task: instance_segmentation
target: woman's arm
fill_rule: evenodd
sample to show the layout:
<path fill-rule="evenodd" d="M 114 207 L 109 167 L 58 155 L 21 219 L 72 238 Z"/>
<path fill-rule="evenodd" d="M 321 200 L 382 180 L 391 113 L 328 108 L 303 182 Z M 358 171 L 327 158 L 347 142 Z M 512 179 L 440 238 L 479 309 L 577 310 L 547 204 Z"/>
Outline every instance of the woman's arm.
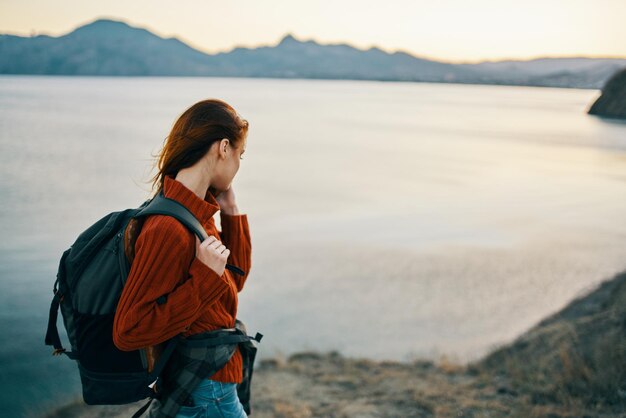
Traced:
<path fill-rule="evenodd" d="M 239 293 L 242 290 L 249 273 L 251 266 L 251 240 L 247 214 L 239 214 L 238 211 L 233 212 L 225 213 L 223 209 L 220 213 L 220 219 L 222 231 L 218 231 L 224 245 L 231 251 L 227 263 L 232 264 L 242 269 L 245 273 L 243 276 L 235 273 L 230 273 L 236 284 Z"/>
<path fill-rule="evenodd" d="M 220 298 L 229 287 L 227 276 L 221 276 L 195 257 L 195 243 L 189 239 L 191 232 L 174 218 L 163 215 L 153 215 L 154 219 L 147 219 L 135 243 L 135 256 L 115 314 L 113 329 L 113 342 L 121 350 L 128 351 L 158 344 L 188 329 L 189 325 L 197 319 L 206 305 L 211 304 Z"/>

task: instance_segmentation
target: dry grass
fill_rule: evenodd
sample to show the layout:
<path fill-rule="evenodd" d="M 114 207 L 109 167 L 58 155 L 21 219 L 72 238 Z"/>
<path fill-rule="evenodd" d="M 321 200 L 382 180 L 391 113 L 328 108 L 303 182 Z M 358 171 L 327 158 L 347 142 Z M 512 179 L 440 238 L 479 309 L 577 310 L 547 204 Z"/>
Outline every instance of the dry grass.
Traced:
<path fill-rule="evenodd" d="M 585 297 L 573 302 L 560 312 L 544 320 L 509 346 L 498 349 L 482 360 L 469 365 L 462 365 L 443 355 L 436 364 L 419 359 L 408 363 L 345 358 L 339 353 L 300 352 L 287 357 L 279 353 L 276 358 L 261 360 L 255 369 L 252 406 L 254 418 L 306 418 L 447 417 L 489 418 L 502 417 L 532 418 L 537 417 L 570 418 L 589 417 L 610 418 L 623 417 L 626 410 L 626 272 Z M 48 416 L 69 417 L 128 417 L 136 408 L 89 408 L 74 404 Z"/>
<path fill-rule="evenodd" d="M 560 312 L 544 320 L 509 346 L 495 351 L 474 367 L 508 377 L 517 390 L 529 394 L 533 404 L 538 405 L 558 404 L 574 416 L 588 410 L 614 412 L 626 410 L 626 272 L 604 283 L 588 295 L 573 302 Z"/>

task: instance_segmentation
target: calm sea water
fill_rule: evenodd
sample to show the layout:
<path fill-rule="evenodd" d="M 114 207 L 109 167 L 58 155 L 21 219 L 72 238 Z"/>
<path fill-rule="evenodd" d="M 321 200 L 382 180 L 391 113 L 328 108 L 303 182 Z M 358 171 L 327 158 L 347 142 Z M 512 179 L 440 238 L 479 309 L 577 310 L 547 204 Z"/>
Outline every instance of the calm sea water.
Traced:
<path fill-rule="evenodd" d="M 600 92 L 588 90 L 416 83 L 208 78 L 117 78 L 0 76 L 0 269 L 0 405 L 12 415 L 35 414 L 80 394 L 77 369 L 67 358 L 53 358 L 43 343 L 52 287 L 61 254 L 85 228 L 111 211 L 138 206 L 148 197 L 153 158 L 179 114 L 197 100 L 214 97 L 226 100 L 251 122 L 248 146 L 234 185 L 241 211 L 249 215 L 253 244 L 253 267 L 239 302 L 239 316 L 252 332 L 265 333 L 258 357 L 285 356 L 296 351 L 337 349 L 346 355 L 399 360 L 446 357 L 467 362 L 510 340 L 626 266 L 626 124 L 589 116 L 584 112 Z"/>

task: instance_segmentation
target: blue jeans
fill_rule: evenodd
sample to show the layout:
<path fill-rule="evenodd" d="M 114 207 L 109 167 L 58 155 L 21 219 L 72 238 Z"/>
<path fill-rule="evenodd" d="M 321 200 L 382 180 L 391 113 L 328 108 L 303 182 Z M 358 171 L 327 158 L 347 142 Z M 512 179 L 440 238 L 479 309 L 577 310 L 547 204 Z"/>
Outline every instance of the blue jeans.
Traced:
<path fill-rule="evenodd" d="M 209 379 L 203 379 L 191 394 L 195 406 L 182 406 L 175 418 L 246 418 L 247 416 L 239 399 L 237 393 L 237 384 L 220 382 Z"/>

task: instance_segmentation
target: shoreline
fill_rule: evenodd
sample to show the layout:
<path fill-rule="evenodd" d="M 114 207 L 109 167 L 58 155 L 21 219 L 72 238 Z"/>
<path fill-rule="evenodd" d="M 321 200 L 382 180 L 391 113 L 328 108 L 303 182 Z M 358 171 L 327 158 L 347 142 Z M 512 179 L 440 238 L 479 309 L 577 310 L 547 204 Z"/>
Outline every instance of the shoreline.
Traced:
<path fill-rule="evenodd" d="M 417 360 L 406 362 L 345 357 L 337 351 L 324 352 L 306 351 L 293 354 L 286 358 L 273 358 L 260 360 L 254 369 L 252 392 L 252 416 L 256 418 L 365 417 L 528 417 L 622 417 L 626 406 L 626 290 L 626 271 L 600 284 L 586 295 L 576 299 L 560 311 L 544 319 L 510 344 L 497 348 L 480 360 L 466 364 L 456 364 L 443 358 L 439 361 Z M 86 406 L 79 400 L 47 413 L 46 418 L 71 417 L 90 417 L 113 418 L 130 416 L 146 401 L 120 406 Z"/>

